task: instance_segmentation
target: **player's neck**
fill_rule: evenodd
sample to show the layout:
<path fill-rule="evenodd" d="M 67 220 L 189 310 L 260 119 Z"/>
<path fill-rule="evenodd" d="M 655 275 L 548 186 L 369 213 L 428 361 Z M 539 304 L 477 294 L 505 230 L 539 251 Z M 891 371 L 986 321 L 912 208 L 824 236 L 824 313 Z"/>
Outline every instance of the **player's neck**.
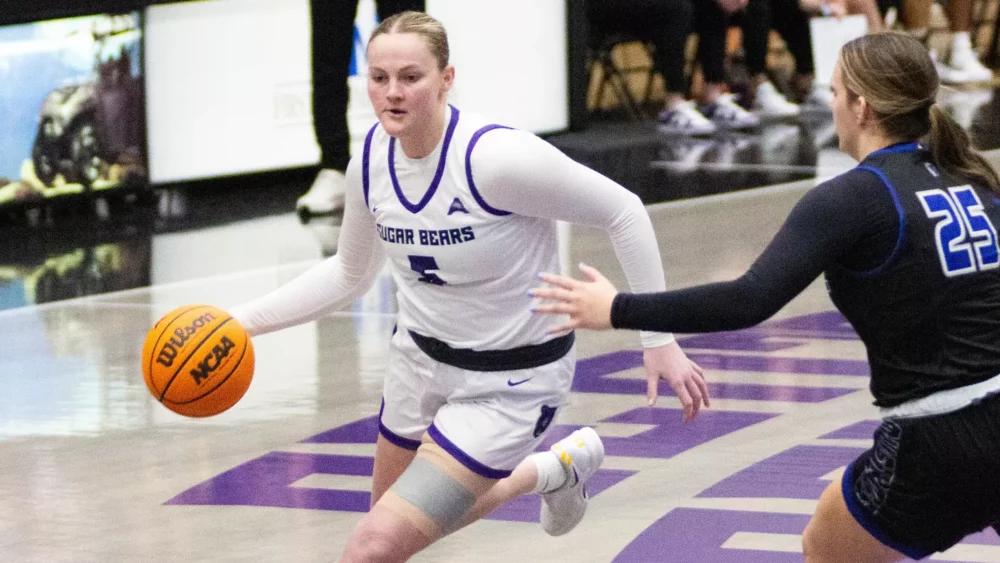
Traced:
<path fill-rule="evenodd" d="M 852 155 L 858 162 L 862 161 L 872 153 L 887 147 L 905 141 L 902 139 L 892 138 L 879 134 L 877 135 L 870 135 L 862 136 L 858 141 L 856 154 Z"/>
<path fill-rule="evenodd" d="M 405 156 L 410 159 L 419 159 L 424 158 L 431 154 L 440 142 L 444 134 L 446 126 L 446 106 L 441 106 L 425 127 L 415 128 L 411 135 L 399 138 L 400 146 Z"/>

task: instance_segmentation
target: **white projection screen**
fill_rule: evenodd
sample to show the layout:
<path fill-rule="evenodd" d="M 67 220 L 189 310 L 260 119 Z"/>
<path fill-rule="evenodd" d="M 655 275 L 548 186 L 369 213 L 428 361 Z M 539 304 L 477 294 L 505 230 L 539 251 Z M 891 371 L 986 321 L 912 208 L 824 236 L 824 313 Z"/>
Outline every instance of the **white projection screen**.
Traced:
<path fill-rule="evenodd" d="M 150 181 L 164 183 L 311 165 L 318 161 L 319 153 L 312 130 L 309 9 L 307 0 L 218 0 L 150 6 L 147 11 L 145 57 Z M 462 0 L 427 0 L 427 11 L 442 21 L 448 30 L 457 82 L 450 101 L 463 110 L 482 114 L 497 122 L 539 133 L 562 131 L 568 127 L 566 12 L 564 0 L 509 0 L 499 3 Z M 356 48 L 357 74 L 351 77 L 351 99 L 348 114 L 355 146 L 375 118 L 365 92 L 363 48 Z M 364 43 L 375 24 L 374 0 L 361 0 L 355 25 Z"/>

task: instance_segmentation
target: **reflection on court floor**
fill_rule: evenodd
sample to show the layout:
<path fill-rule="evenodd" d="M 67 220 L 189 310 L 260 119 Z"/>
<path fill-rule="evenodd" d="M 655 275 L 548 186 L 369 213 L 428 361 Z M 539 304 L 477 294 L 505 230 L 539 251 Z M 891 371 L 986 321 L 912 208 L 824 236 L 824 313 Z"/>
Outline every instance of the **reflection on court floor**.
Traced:
<path fill-rule="evenodd" d="M 334 561 L 368 503 L 383 370 L 395 312 L 392 281 L 383 275 L 371 292 L 348 309 L 312 323 L 256 338 L 257 369 L 248 394 L 230 411 L 209 419 L 184 419 L 164 409 L 146 391 L 138 364 L 145 331 L 165 312 L 184 303 L 210 303 L 225 309 L 284 283 L 321 257 L 292 215 L 267 220 L 268 233 L 252 256 L 230 254 L 260 222 L 234 226 L 207 235 L 216 243 L 200 251 L 192 236 L 153 241 L 153 287 L 0 311 L 0 561 L 132 562 Z M 634 333 L 580 333 L 573 393 L 542 448 L 584 425 L 594 426 L 605 441 L 608 460 L 593 478 L 591 506 L 579 528 L 561 539 L 546 536 L 539 525 L 539 497 L 529 495 L 499 508 L 483 520 L 432 546 L 413 561 L 521 561 L 725 563 L 801 561 L 800 536 L 823 488 L 870 442 L 878 411 L 871 405 L 864 350 L 853 331 L 832 308 L 821 279 L 767 323 L 752 329 L 680 338 L 689 355 L 706 369 L 713 404 L 692 423 L 682 425 L 679 404 L 664 384 L 658 405 L 647 407 L 638 338 Z M 650 207 L 671 287 L 736 277 L 751 263 L 811 181 L 772 188 Z M 563 228 L 567 264 L 585 260 L 624 282 L 606 235 L 587 229 Z M 1000 562 L 1000 541 L 992 530 L 973 536 L 934 561 Z M 170 278 L 183 267 L 190 275 Z"/>

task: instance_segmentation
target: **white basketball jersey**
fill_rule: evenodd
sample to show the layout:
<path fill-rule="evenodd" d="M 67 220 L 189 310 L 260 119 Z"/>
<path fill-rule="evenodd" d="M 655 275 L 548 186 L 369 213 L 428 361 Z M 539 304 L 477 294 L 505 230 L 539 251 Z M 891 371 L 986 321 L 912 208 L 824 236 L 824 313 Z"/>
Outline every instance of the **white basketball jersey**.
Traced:
<path fill-rule="evenodd" d="M 551 338 L 545 332 L 554 319 L 531 313 L 528 290 L 538 285 L 538 272 L 559 272 L 555 221 L 518 215 L 491 207 L 475 188 L 475 170 L 471 170 L 471 153 L 480 137 L 500 127 L 451 107 L 443 141 L 427 158 L 413 161 L 406 158 L 398 142 L 376 124 L 367 134 L 363 157 L 363 187 L 368 208 L 372 212 L 398 287 L 399 327 L 441 340 L 456 348 L 495 350 L 540 343 Z"/>

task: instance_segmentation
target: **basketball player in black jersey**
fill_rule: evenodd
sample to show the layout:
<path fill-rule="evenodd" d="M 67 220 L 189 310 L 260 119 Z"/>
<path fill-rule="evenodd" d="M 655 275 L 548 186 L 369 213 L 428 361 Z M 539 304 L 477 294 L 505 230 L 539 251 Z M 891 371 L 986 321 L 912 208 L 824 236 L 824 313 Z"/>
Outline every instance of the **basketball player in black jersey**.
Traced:
<path fill-rule="evenodd" d="M 859 166 L 809 191 L 794 208 L 782 228 L 747 273 L 737 280 L 660 293 L 620 294 L 598 271 L 582 266 L 587 282 L 547 274 L 543 279 L 556 288 L 534 290 L 534 295 L 554 301 L 536 308 L 541 313 L 570 314 L 570 320 L 552 330 L 557 333 L 578 328 L 620 328 L 678 332 L 710 332 L 748 327 L 767 319 L 824 273 L 832 301 L 853 325 L 867 349 L 875 404 L 882 408 L 883 422 L 875 433 L 873 448 L 859 456 L 824 493 L 804 534 L 803 545 L 806 562 L 886 562 L 927 557 L 1000 520 L 1000 258 L 996 226 L 1000 224 L 1000 182 L 995 171 L 971 147 L 965 132 L 934 103 L 940 80 L 926 50 L 917 40 L 898 34 L 874 34 L 852 41 L 843 47 L 833 81 L 833 112 L 841 149 L 861 162 Z"/>

